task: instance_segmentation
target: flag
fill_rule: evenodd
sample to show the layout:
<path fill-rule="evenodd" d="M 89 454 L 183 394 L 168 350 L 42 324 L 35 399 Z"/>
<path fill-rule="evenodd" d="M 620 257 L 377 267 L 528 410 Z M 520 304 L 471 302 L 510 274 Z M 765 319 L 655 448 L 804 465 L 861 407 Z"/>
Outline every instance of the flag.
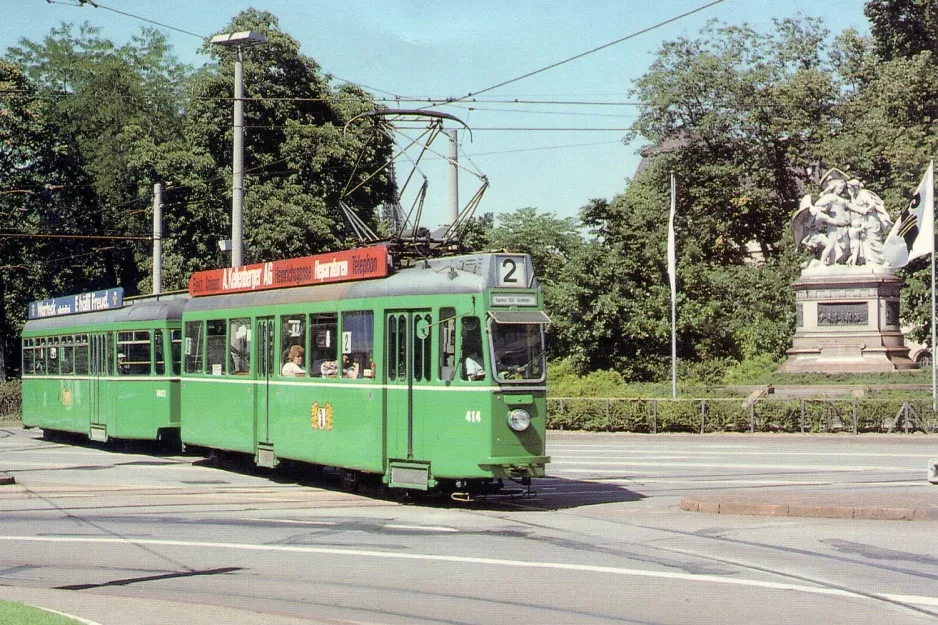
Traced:
<path fill-rule="evenodd" d="M 674 223 L 676 208 L 676 182 L 672 171 L 671 182 L 671 204 L 668 229 L 667 254 L 667 267 L 670 283 L 670 287 L 673 299 L 676 293 L 676 259 L 675 238 Z"/>
<path fill-rule="evenodd" d="M 887 265 L 893 268 L 901 268 L 915 258 L 933 253 L 935 233 L 934 218 L 934 162 L 932 161 L 916 191 L 915 195 L 907 208 L 903 210 L 886 239 L 883 252 Z"/>

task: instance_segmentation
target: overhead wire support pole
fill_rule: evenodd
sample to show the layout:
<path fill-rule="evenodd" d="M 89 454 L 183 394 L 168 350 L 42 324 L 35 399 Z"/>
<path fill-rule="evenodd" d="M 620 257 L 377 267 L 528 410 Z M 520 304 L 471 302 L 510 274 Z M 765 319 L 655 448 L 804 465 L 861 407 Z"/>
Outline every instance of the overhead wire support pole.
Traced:
<path fill-rule="evenodd" d="M 243 163 L 244 157 L 244 120 L 243 65 L 243 50 L 239 44 L 236 49 L 234 96 L 233 145 L 232 219 L 232 242 L 231 267 L 243 266 L 243 205 L 244 185 L 243 181 L 244 171 Z"/>
<path fill-rule="evenodd" d="M 160 183 L 155 183 L 154 188 L 153 213 L 153 228 L 152 291 L 154 295 L 160 294 L 162 290 L 162 187 Z"/>
<path fill-rule="evenodd" d="M 450 169 L 449 188 L 450 192 L 449 225 L 455 224 L 459 214 L 459 195 L 458 176 L 459 172 L 458 157 L 458 133 L 457 129 L 451 129 L 445 131 L 448 136 L 450 141 L 449 162 Z"/>
<path fill-rule="evenodd" d="M 677 399 L 677 345 L 676 322 L 676 248 L 674 228 L 674 221 L 676 210 L 677 192 L 675 172 L 671 171 L 670 179 L 671 183 L 671 205 L 669 217 L 668 232 L 668 269 L 671 297 L 672 360 L 672 397 Z"/>
<path fill-rule="evenodd" d="M 267 42 L 266 36 L 250 31 L 241 32 L 229 33 L 214 36 L 210 42 L 215 45 L 235 48 L 233 143 L 232 185 L 232 218 L 231 267 L 243 266 L 243 205 L 244 185 L 243 181 L 244 171 L 244 105 L 243 72 L 243 47 Z"/>

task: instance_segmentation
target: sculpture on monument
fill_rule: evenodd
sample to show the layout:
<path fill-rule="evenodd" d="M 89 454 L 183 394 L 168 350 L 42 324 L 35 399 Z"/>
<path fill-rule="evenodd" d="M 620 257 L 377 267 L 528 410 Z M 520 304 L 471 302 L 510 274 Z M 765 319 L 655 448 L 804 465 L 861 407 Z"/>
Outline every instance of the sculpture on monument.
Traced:
<path fill-rule="evenodd" d="M 808 250 L 813 256 L 805 267 L 831 267 L 835 265 L 881 267 L 886 265 L 883 253 L 884 234 L 892 223 L 881 197 L 865 188 L 859 179 L 849 179 L 840 169 L 830 169 L 821 180 L 823 191 L 815 203 L 809 194 L 804 196 L 792 222 L 796 244 Z"/>
<path fill-rule="evenodd" d="M 804 195 L 792 221 L 796 245 L 808 251 L 812 257 L 802 266 L 801 276 L 795 284 L 796 328 L 786 361 L 779 371 L 834 373 L 885 372 L 916 368 L 908 355 L 899 324 L 899 293 L 902 281 L 891 269 L 884 255 L 884 240 L 892 222 L 881 198 L 864 187 L 863 183 L 838 169 L 830 169 L 821 180 L 822 193 L 813 201 L 811 195 Z"/>

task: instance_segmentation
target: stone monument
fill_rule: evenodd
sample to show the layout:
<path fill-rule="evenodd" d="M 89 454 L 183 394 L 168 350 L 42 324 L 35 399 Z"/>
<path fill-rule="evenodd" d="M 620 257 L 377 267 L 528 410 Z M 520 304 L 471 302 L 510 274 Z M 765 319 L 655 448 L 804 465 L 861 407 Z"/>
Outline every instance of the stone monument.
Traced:
<path fill-rule="evenodd" d="M 910 358 L 899 324 L 899 292 L 903 282 L 888 265 L 883 255 L 884 238 L 892 222 L 880 198 L 856 179 L 851 179 L 838 169 L 832 169 L 821 179 L 822 193 L 815 202 L 809 194 L 803 198 L 792 222 L 796 244 L 808 250 L 812 257 L 803 267 L 799 280 L 793 285 L 796 297 L 796 330 L 788 357 L 778 371 L 837 373 L 885 372 L 918 368 Z"/>

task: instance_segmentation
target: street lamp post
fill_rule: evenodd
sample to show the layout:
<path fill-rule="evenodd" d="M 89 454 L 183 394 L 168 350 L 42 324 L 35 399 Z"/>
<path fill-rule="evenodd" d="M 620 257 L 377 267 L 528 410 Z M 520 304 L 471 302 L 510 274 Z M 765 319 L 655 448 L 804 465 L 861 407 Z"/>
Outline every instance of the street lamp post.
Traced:
<path fill-rule="evenodd" d="M 234 87 L 233 155 L 232 207 L 231 266 L 236 267 L 243 265 L 243 232 L 242 228 L 243 214 L 243 156 L 244 152 L 243 139 L 244 116 L 243 105 L 243 47 L 266 43 L 266 37 L 253 31 L 243 31 L 216 35 L 211 40 L 212 44 L 227 47 L 232 47 L 236 49 Z"/>

